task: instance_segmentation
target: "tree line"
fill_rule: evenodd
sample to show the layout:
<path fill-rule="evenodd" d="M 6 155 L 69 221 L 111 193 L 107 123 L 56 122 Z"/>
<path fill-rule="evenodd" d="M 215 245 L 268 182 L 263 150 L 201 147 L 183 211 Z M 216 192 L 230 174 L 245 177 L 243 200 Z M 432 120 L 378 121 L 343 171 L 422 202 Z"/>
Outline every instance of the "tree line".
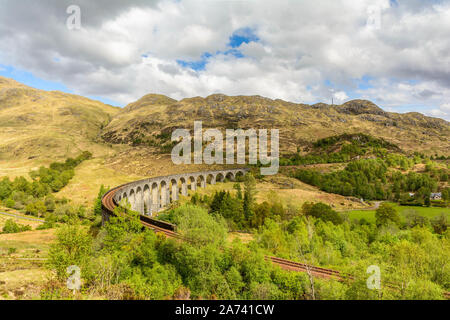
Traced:
<path fill-rule="evenodd" d="M 49 218 L 55 220 L 59 218 L 66 221 L 69 215 L 85 216 L 86 212 L 85 207 L 80 207 L 76 208 L 69 205 L 67 199 L 57 199 L 52 193 L 57 192 L 67 185 L 74 175 L 74 169 L 84 161 L 89 159 L 93 156 L 90 152 L 86 151 L 75 158 L 69 158 L 62 162 L 52 162 L 48 168 L 42 167 L 29 173 L 31 180 L 27 179 L 23 176 L 17 177 L 11 181 L 7 176 L 0 180 L 0 203 L 7 207 L 23 211 L 27 214 L 40 217 L 51 213 L 57 217 Z"/>

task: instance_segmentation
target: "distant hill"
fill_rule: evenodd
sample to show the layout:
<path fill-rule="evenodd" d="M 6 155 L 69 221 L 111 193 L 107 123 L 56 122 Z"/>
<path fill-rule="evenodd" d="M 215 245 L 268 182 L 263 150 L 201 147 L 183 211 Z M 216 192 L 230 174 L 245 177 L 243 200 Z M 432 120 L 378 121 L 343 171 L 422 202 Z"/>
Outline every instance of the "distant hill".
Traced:
<path fill-rule="evenodd" d="M 95 154 L 102 153 L 104 148 L 104 143 L 100 137 L 100 132 L 120 110 L 120 108 L 110 106 L 94 100 L 79 96 L 55 91 L 45 91 L 32 88 L 7 78 L 0 77 L 0 161 L 24 159 L 63 159 L 69 156 L 75 156 L 83 150 L 89 150 Z"/>
<path fill-rule="evenodd" d="M 450 123 L 444 120 L 425 116 L 419 113 L 410 113 L 402 114 L 386 112 L 372 102 L 364 100 L 353 100 L 340 105 L 329 105 L 322 103 L 312 105 L 292 103 L 278 99 L 274 100 L 258 96 L 230 96 L 215 94 L 205 98 L 199 97 L 189 98 L 178 101 L 162 95 L 149 94 L 130 104 L 114 116 L 111 121 L 102 131 L 102 138 L 111 143 L 150 146 L 167 144 L 173 128 L 184 128 L 193 129 L 193 121 L 198 120 L 203 121 L 203 127 L 232 128 L 280 128 L 280 150 L 286 153 L 295 152 L 299 146 L 306 146 L 318 139 L 348 133 L 364 133 L 375 137 L 382 138 L 406 151 L 419 151 L 430 154 L 450 154 Z"/>

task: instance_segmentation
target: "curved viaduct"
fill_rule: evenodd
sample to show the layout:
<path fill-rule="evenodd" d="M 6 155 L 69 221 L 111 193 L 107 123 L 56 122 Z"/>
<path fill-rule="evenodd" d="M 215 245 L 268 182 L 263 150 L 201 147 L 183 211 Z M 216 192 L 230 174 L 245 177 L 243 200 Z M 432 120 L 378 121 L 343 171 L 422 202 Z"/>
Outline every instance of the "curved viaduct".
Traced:
<path fill-rule="evenodd" d="M 245 168 L 236 169 L 209 171 L 203 171 L 192 173 L 188 173 L 149 178 L 125 184 L 108 191 L 103 198 L 104 200 L 107 195 L 113 203 L 106 204 L 106 201 L 102 200 L 103 209 L 105 214 L 111 214 L 115 206 L 122 204 L 126 201 L 130 203 L 132 210 L 138 212 L 142 215 L 151 217 L 156 213 L 166 208 L 170 203 L 178 200 L 180 194 L 187 197 L 189 190 L 194 191 L 199 187 L 206 187 L 207 184 L 213 184 L 224 181 L 226 179 L 233 181 L 240 175 L 244 175 L 250 170 Z"/>

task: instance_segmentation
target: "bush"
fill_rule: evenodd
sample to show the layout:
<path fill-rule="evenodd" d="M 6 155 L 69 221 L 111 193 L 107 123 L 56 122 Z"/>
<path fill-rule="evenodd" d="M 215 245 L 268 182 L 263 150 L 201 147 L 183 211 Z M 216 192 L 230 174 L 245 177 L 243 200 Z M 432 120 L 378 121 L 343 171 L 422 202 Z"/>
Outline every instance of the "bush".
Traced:
<path fill-rule="evenodd" d="M 4 201 L 4 205 L 9 208 L 14 208 L 15 206 L 15 201 L 13 199 L 9 198 Z"/>
<path fill-rule="evenodd" d="M 222 217 L 209 215 L 205 209 L 189 205 L 184 205 L 174 210 L 175 222 L 179 231 L 183 236 L 191 241 L 195 245 L 200 246 L 208 244 L 215 244 L 217 245 L 225 243 L 227 229 L 225 221 Z"/>
<path fill-rule="evenodd" d="M 388 203 L 382 203 L 378 209 L 376 211 L 375 215 L 376 221 L 376 225 L 379 227 L 388 225 L 392 223 L 396 225 L 400 224 L 400 218 L 398 213 L 395 209 L 393 205 Z"/>
<path fill-rule="evenodd" d="M 47 210 L 47 209 L 43 201 L 37 201 L 27 204 L 27 205 L 25 209 L 26 213 L 27 214 L 39 217 L 45 214 Z"/>
<path fill-rule="evenodd" d="M 335 225 L 344 223 L 343 222 L 343 218 L 337 212 L 333 210 L 330 206 L 323 203 L 305 203 L 302 207 L 302 211 L 305 215 L 314 217 L 320 219 L 324 221 L 330 221 Z"/>
<path fill-rule="evenodd" d="M 18 224 L 14 221 L 15 220 L 9 219 L 5 222 L 5 224 L 3 228 L 3 233 L 7 234 L 8 233 L 17 233 L 31 230 L 31 227 L 27 225 L 22 225 Z"/>
<path fill-rule="evenodd" d="M 74 224 L 75 225 L 64 225 L 58 230 L 56 235 L 57 237 L 56 243 L 51 246 L 49 253 L 48 263 L 51 268 L 55 270 L 59 279 L 62 280 L 67 278 L 66 270 L 68 266 L 75 265 L 81 268 L 82 276 L 86 276 L 87 271 L 87 267 L 89 260 L 89 256 L 91 252 L 92 240 L 86 229 L 78 225 Z"/>
<path fill-rule="evenodd" d="M 434 230 L 437 234 L 443 234 L 447 231 L 449 223 L 448 222 L 447 215 L 444 213 L 443 212 L 440 216 L 436 217 L 432 220 L 432 226 Z"/>

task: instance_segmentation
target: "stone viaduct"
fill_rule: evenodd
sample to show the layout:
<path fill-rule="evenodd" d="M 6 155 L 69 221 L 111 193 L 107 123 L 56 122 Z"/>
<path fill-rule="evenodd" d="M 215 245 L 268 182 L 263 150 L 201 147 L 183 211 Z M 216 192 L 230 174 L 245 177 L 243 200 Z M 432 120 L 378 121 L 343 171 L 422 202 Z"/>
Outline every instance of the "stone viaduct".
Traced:
<path fill-rule="evenodd" d="M 156 213 L 166 208 L 170 203 L 179 199 L 179 195 L 188 196 L 188 190 L 194 191 L 199 187 L 206 187 L 206 184 L 213 184 L 224 181 L 225 179 L 233 181 L 240 175 L 245 175 L 250 169 L 243 168 L 241 169 L 235 169 L 199 172 L 172 175 L 150 178 L 129 183 L 119 187 L 114 196 L 114 201 L 120 205 L 125 201 L 129 202 L 133 211 L 139 212 L 143 215 L 151 216 Z"/>

